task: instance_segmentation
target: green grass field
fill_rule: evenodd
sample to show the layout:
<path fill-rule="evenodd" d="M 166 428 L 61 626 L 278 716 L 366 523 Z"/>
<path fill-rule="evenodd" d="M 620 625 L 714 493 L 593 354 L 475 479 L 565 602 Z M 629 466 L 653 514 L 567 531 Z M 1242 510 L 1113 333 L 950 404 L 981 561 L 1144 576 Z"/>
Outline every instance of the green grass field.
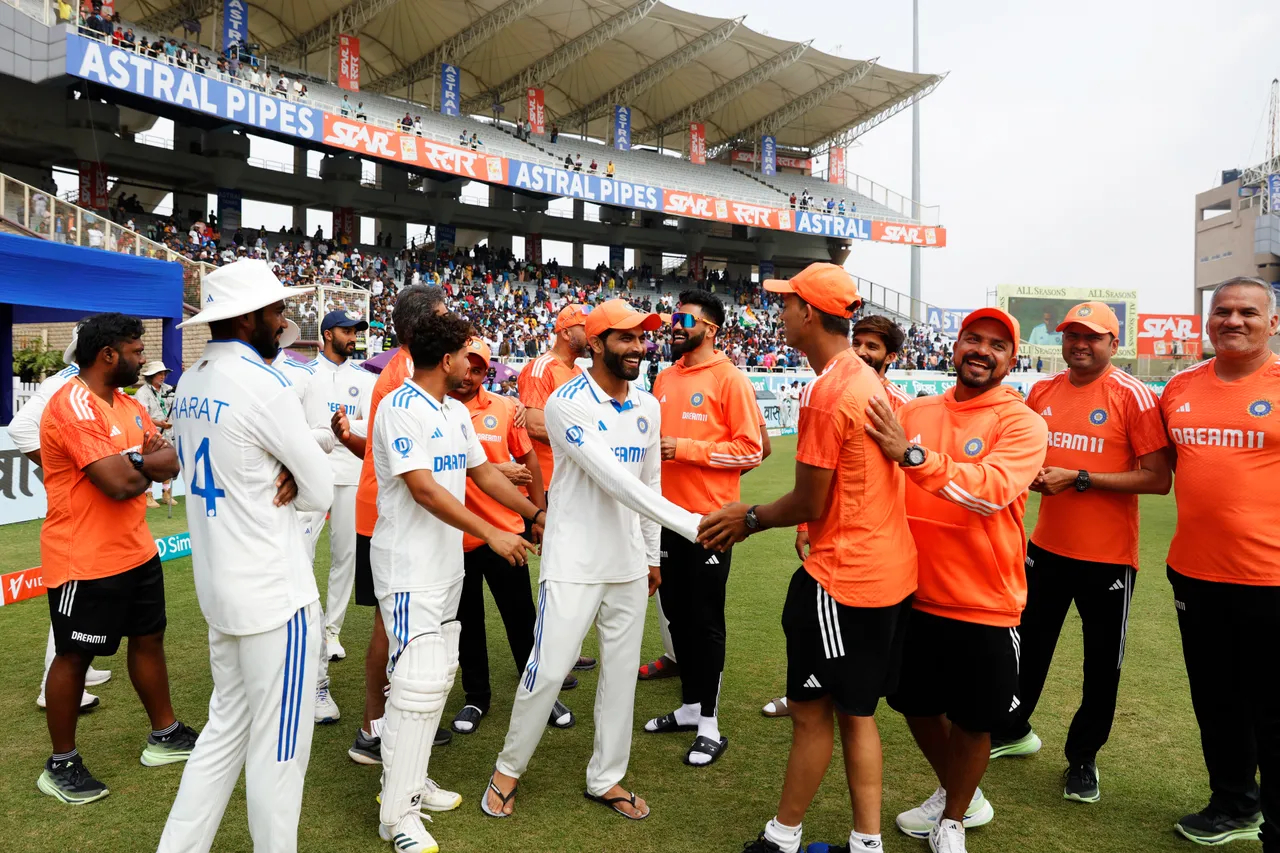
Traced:
<path fill-rule="evenodd" d="M 505 734 L 515 677 L 496 610 L 490 605 L 489 644 L 495 691 L 493 712 L 476 732 L 434 752 L 430 774 L 446 787 L 463 792 L 464 805 L 429 825 L 444 851 L 736 851 L 774 815 L 790 737 L 790 721 L 762 718 L 759 707 L 784 687 L 785 663 L 780 613 L 787 582 L 797 563 L 790 532 L 777 530 L 755 537 L 736 550 L 729 594 L 729 660 L 723 683 L 721 729 L 731 742 L 725 756 L 711 768 L 693 769 L 681 763 L 690 735 L 645 735 L 642 721 L 673 709 L 680 699 L 677 679 L 638 685 L 632 758 L 626 782 L 651 802 L 652 817 L 631 823 L 583 800 L 584 772 L 591 751 L 596 673 L 583 673 L 581 686 L 563 696 L 580 718 L 573 730 L 547 732 L 521 787 L 514 819 L 499 822 L 482 816 L 477 803 Z M 1193 846 L 1172 834 L 1175 819 L 1206 804 L 1208 792 L 1163 562 L 1176 516 L 1172 497 L 1143 498 L 1142 570 L 1134 601 L 1118 715 L 1110 743 L 1100 756 L 1103 801 L 1091 807 L 1061 799 L 1062 743 L 1078 698 L 1081 659 L 1079 619 L 1070 614 L 1035 725 L 1046 745 L 1037 757 L 993 763 L 983 786 L 997 813 L 993 824 L 969 834 L 971 851 L 1189 851 Z M 0 774 L 5 850 L 41 851 L 154 851 L 183 767 L 144 768 L 138 761 L 149 726 L 128 681 L 122 654 L 96 662 L 115 671 L 112 681 L 98 689 L 103 705 L 80 719 L 79 747 L 90 769 L 112 789 L 110 798 L 78 809 L 37 793 L 35 781 L 50 750 L 43 712 L 35 706 L 48 622 L 47 604 L 43 598 L 0 609 L 0 635 L 10 652 L 0 659 L 0 717 L 8 721 Z M 334 694 L 345 716 L 339 724 L 316 729 L 300 830 L 300 851 L 372 851 L 390 848 L 377 838 L 378 769 L 354 765 L 346 756 L 362 709 L 362 660 L 372 612 L 352 605 L 342 637 L 350 657 L 331 666 Z M 188 559 L 166 563 L 169 628 L 166 642 L 174 705 L 180 718 L 198 728 L 204 725 L 211 688 L 205 626 L 195 598 Z M 884 839 L 887 851 L 922 851 L 927 844 L 898 834 L 892 817 L 930 794 L 936 783 L 901 718 L 882 704 L 879 716 L 885 751 Z M 851 821 L 842 765 L 837 756 L 805 823 L 805 841 L 844 841 Z M 766 501 L 790 487 L 794 439 L 778 439 L 771 460 L 746 478 L 744 500 Z M 0 527 L 0 573 L 38 564 L 38 524 Z M 226 812 L 214 850 L 250 852 L 242 781 Z M 179 507 L 173 520 L 152 509 L 151 530 L 157 536 L 187 529 Z M 644 649 L 646 661 L 662 651 L 652 605 Z M 327 535 L 317 558 L 322 592 L 328 564 Z M 462 704 L 460 684 L 446 710 L 446 721 Z M 941 677 L 963 678 L 964 661 L 948 674 L 939 655 Z M 1034 523 L 1035 495 L 1026 522 Z"/>

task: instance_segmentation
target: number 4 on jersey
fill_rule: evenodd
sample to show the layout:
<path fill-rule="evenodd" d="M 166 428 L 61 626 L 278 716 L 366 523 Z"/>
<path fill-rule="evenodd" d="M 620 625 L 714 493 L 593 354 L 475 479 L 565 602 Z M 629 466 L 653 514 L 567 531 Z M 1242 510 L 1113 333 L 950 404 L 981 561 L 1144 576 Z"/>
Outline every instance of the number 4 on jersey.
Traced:
<path fill-rule="evenodd" d="M 193 457 L 188 486 L 188 492 L 203 499 L 205 504 L 205 516 L 214 518 L 217 514 L 217 500 L 225 495 L 225 491 L 217 487 L 214 477 L 209 451 L 209 438 L 205 437 L 198 446 Z M 181 460 L 183 455 L 181 441 L 179 440 L 178 452 Z"/>

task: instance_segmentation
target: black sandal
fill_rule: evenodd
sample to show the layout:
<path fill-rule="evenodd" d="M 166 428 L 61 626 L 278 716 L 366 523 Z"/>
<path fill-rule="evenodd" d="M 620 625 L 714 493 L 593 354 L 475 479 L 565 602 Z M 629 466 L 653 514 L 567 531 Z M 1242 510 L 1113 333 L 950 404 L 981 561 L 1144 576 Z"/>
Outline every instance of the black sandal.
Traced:
<path fill-rule="evenodd" d="M 669 713 L 653 719 L 646 723 L 643 729 L 646 733 L 666 733 L 696 731 L 698 727 L 697 725 L 683 725 L 678 723 L 674 713 Z M 653 723 L 654 727 L 649 729 L 649 723 Z"/>
<path fill-rule="evenodd" d="M 617 804 L 624 802 L 629 803 L 634 809 L 636 805 L 636 794 L 630 791 L 628 796 L 611 797 L 597 796 L 593 795 L 588 791 L 584 791 L 584 797 L 590 801 L 598 803 L 607 807 L 618 814 L 630 820 L 643 820 L 649 816 L 650 810 L 641 815 L 632 815 L 620 809 Z"/>
<path fill-rule="evenodd" d="M 486 713 L 477 706 L 468 704 L 456 714 L 450 725 L 452 730 L 461 734 L 473 734 L 478 728 L 479 723 Z M 460 723 L 468 724 L 470 728 L 459 728 Z"/>
<path fill-rule="evenodd" d="M 512 815 L 504 811 L 506 806 L 516 794 L 518 787 L 518 781 L 509 793 L 505 795 L 500 791 L 494 783 L 493 775 L 491 774 L 487 790 L 480 798 L 480 809 L 486 815 L 493 818 L 508 818 Z M 500 810 L 496 813 L 490 811 L 487 805 L 487 795 L 490 790 L 500 798 L 501 802 Z"/>
<path fill-rule="evenodd" d="M 701 767 L 709 766 L 717 760 L 727 747 L 728 741 L 727 737 L 721 737 L 718 742 L 703 736 L 698 736 L 684 758 L 684 763 L 690 766 Z M 691 758 L 695 753 L 711 756 L 710 761 L 699 764 L 692 763 Z"/>

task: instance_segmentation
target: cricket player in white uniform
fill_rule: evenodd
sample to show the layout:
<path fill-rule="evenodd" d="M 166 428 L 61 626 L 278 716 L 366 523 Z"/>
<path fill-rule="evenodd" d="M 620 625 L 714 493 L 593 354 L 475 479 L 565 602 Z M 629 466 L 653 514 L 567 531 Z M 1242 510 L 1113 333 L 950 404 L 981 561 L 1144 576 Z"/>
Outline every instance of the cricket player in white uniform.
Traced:
<path fill-rule="evenodd" d="M 595 711 L 596 730 L 593 756 L 586 770 L 586 796 L 629 818 L 642 819 L 649 814 L 646 803 L 620 786 L 629 762 L 636 680 L 648 596 L 660 585 L 660 528 L 665 527 L 694 542 L 700 518 L 661 497 L 660 406 L 654 397 L 634 386 L 645 351 L 644 331 L 654 331 L 662 322 L 657 314 L 640 314 L 619 298 L 594 307 L 586 319 L 586 335 L 594 359 L 591 369 L 559 387 L 549 399 L 544 412 L 555 464 L 541 564 L 535 646 L 517 691 L 507 737 L 481 806 L 490 817 L 509 817 L 517 784 L 541 738 L 547 716 L 593 622 L 597 629 L 601 655 Z"/>
<path fill-rule="evenodd" d="M 473 331 L 469 321 L 454 313 L 422 317 L 409 338 L 414 374 L 380 402 L 371 438 L 378 489 L 378 517 L 371 541 L 370 560 L 374 589 L 390 642 L 388 695 L 381 738 L 383 768 L 379 833 L 401 853 L 436 853 L 439 847 L 423 825 L 421 809 L 449 810 L 460 804 L 461 796 L 441 789 L 426 776 L 432 745 L 458 666 L 459 622 L 455 619 L 464 580 L 463 531 L 478 538 L 511 563 L 524 565 L 534 546 L 517 535 L 496 528 L 464 507 L 467 476 L 487 494 L 533 523 L 534 537 L 540 536 L 544 511 L 537 508 L 488 460 L 465 406 L 447 395 L 460 386 L 469 367 L 467 345 Z"/>
<path fill-rule="evenodd" d="M 200 360 L 185 372 L 177 386 L 172 417 L 188 495 L 186 503 L 197 597 L 208 624 L 213 689 L 205 732 L 188 762 L 159 845 L 159 853 L 207 853 L 243 766 L 245 771 L 249 826 L 255 853 L 295 853 L 304 782 L 312 738 L 317 654 L 322 632 L 318 590 L 310 567 L 300 513 L 330 506 L 333 496 L 332 472 L 323 452 L 314 442 L 297 439 L 308 430 L 300 401 L 286 375 L 263 362 L 276 354 L 285 325 L 283 300 L 292 294 L 280 284 L 263 260 L 239 260 L 205 276 L 201 289 L 202 310 L 183 325 L 208 322 L 213 336 Z"/>
<path fill-rule="evenodd" d="M 16 448 L 38 466 L 42 464 L 40 449 L 40 427 L 41 417 L 48 402 L 59 389 L 79 374 L 79 368 L 75 361 L 78 324 L 69 344 L 63 353 L 63 359 L 68 366 L 43 380 L 35 393 L 14 416 L 8 427 L 9 434 Z M 47 640 L 44 671 L 37 700 L 38 707 L 45 708 L 45 683 L 55 655 L 54 632 L 51 624 Z M 85 683 L 87 687 L 103 684 L 111 678 L 111 670 L 99 670 L 90 666 L 86 674 Z M 82 695 L 80 710 L 84 711 L 99 706 L 99 697 L 85 690 Z"/>

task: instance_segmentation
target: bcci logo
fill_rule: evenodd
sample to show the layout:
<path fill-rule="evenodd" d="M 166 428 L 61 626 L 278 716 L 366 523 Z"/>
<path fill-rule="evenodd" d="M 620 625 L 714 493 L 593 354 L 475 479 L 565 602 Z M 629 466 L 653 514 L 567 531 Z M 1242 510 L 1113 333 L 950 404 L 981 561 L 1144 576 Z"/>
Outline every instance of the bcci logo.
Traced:
<path fill-rule="evenodd" d="M 638 417 L 636 425 L 641 434 L 647 434 L 650 426 L 649 421 L 644 417 Z M 695 395 L 695 401 L 694 406 L 701 402 L 701 395 L 699 394 Z"/>
<path fill-rule="evenodd" d="M 353 386 L 349 388 L 349 395 L 352 397 L 357 397 L 359 394 L 359 389 Z"/>
<path fill-rule="evenodd" d="M 973 438 L 964 443 L 963 450 L 966 456 L 973 457 L 981 453 L 984 447 L 983 441 L 979 438 Z"/>
<path fill-rule="evenodd" d="M 701 392 L 697 392 L 692 395 L 690 402 L 693 407 L 699 407 L 704 401 L 704 396 Z"/>
<path fill-rule="evenodd" d="M 566 430 L 566 440 L 575 445 L 581 446 L 583 442 L 583 429 L 579 426 L 575 425 L 570 427 Z"/>
<path fill-rule="evenodd" d="M 1087 306 L 1082 306 L 1076 313 L 1078 317 L 1082 318 L 1090 316 L 1092 312 L 1091 308 Z"/>
<path fill-rule="evenodd" d="M 496 429 L 498 425 L 498 421 L 496 417 L 490 414 L 489 416 L 485 416 L 482 422 L 485 428 L 491 430 Z"/>
<path fill-rule="evenodd" d="M 135 416 L 135 423 L 139 429 L 143 428 L 142 417 L 141 419 L 141 415 Z"/>
<path fill-rule="evenodd" d="M 413 447 L 413 441 L 406 437 L 398 437 L 393 442 L 393 449 L 401 455 L 402 459 L 407 457 Z"/>
<path fill-rule="evenodd" d="M 1265 400 L 1258 400 L 1249 404 L 1248 408 L 1248 412 L 1251 416 L 1258 417 L 1264 417 L 1270 414 L 1272 410 L 1272 402 Z"/>
<path fill-rule="evenodd" d="M 1099 426 L 1105 424 L 1108 419 L 1108 413 L 1103 409 L 1099 408 L 1092 411 L 1089 415 L 1089 420 L 1092 425 Z"/>

